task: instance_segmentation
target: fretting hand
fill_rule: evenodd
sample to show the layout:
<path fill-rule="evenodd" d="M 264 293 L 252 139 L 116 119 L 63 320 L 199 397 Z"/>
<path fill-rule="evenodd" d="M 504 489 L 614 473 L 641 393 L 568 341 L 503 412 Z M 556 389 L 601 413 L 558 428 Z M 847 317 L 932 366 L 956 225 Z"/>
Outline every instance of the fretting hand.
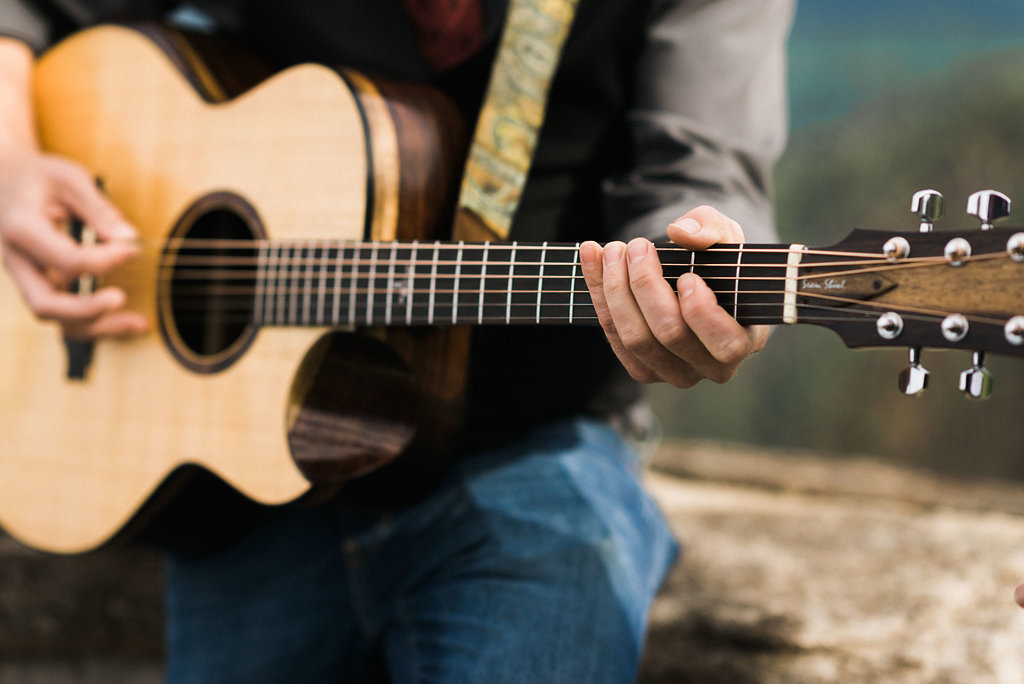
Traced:
<path fill-rule="evenodd" d="M 595 242 L 585 242 L 580 247 L 581 266 L 601 325 L 616 355 L 633 378 L 644 383 L 667 382 L 679 388 L 687 388 L 706 378 L 719 383 L 729 380 L 746 357 L 764 347 L 768 334 L 768 326 L 743 327 L 718 304 L 714 294 L 700 277 L 688 273 L 679 277 L 676 293 L 664 278 L 660 262 L 651 242 L 643 237 L 626 243 L 612 242 L 602 247 Z M 668 229 L 668 236 L 675 244 L 687 249 L 705 249 L 716 243 L 743 243 L 744 235 L 736 222 L 710 207 L 698 207 L 672 223 Z"/>

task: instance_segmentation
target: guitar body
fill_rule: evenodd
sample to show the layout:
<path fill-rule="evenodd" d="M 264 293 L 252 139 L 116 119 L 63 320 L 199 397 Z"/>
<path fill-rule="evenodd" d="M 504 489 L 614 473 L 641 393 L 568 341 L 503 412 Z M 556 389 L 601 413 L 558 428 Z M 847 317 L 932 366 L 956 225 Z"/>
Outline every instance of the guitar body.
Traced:
<path fill-rule="evenodd" d="M 141 338 L 96 342 L 83 379 L 68 378 L 68 353 L 58 328 L 41 324 L 29 313 L 9 280 L 0 284 L 0 525 L 27 544 L 54 552 L 79 552 L 98 547 L 126 528 L 157 488 L 190 463 L 208 469 L 249 498 L 269 505 L 292 501 L 310 491 L 310 476 L 354 477 L 401 452 L 413 438 L 421 408 L 433 404 L 447 416 L 457 401 L 461 375 L 446 364 L 465 350 L 438 332 L 397 331 L 384 352 L 368 340 L 350 345 L 323 326 L 282 327 L 246 325 L 229 329 L 228 339 L 208 343 L 185 339 L 160 278 L 170 239 L 204 236 L 219 219 L 257 239 L 410 239 L 442 223 L 447 191 L 436 186 L 458 165 L 438 152 L 456 139 L 447 105 L 426 92 L 399 93 L 355 74 L 304 64 L 260 82 L 264 72 L 228 78 L 209 64 L 240 62 L 236 59 L 207 58 L 201 48 L 180 36 L 108 25 L 75 35 L 44 56 L 38 65 L 36 103 L 44 148 L 84 164 L 142 235 L 142 257 L 103 280 L 128 292 L 128 306 L 148 316 L 152 330 Z M 407 402 L 374 400 L 366 385 L 376 383 L 408 397 Z M 417 354 L 449 349 L 423 365 Z M 403 378 L 404 368 L 419 366 L 418 377 Z"/>

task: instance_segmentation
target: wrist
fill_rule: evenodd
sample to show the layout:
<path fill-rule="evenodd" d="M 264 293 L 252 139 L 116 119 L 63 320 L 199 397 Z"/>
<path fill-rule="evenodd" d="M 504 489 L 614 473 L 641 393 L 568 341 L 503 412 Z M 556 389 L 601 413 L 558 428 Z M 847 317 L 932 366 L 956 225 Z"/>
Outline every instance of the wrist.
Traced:
<path fill-rule="evenodd" d="M 32 77 L 34 65 L 33 53 L 28 45 L 18 40 L 0 37 L 0 154 L 5 156 L 11 153 L 25 153 L 37 151 L 39 147 L 34 122 L 32 99 Z"/>

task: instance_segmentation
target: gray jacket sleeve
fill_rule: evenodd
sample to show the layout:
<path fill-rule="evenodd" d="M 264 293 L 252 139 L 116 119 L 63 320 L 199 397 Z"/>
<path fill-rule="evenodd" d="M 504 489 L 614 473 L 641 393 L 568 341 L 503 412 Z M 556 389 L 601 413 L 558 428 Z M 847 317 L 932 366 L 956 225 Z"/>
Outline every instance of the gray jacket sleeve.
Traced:
<path fill-rule="evenodd" d="M 785 45 L 794 10 L 792 0 L 666 0 L 656 3 L 655 15 L 638 66 L 636 98 L 627 120 L 634 162 L 627 174 L 606 181 L 604 190 L 611 226 L 623 226 L 620 236 L 644 235 L 663 240 L 666 224 L 702 203 L 714 206 L 739 222 L 749 242 L 775 242 L 770 175 L 785 143 L 787 127 Z"/>
<path fill-rule="evenodd" d="M 34 51 L 39 52 L 51 42 L 50 27 L 45 17 L 29 3 L 21 0 L 0 0 L 0 35 L 20 40 L 28 44 Z"/>

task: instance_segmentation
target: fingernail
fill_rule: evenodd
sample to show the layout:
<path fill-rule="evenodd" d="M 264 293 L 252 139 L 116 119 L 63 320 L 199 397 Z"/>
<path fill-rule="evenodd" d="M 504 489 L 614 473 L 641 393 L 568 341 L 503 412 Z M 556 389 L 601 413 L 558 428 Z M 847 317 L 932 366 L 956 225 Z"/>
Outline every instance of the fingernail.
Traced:
<path fill-rule="evenodd" d="M 672 222 L 670 225 L 675 227 L 689 234 L 697 234 L 701 229 L 701 224 L 693 218 L 683 218 Z"/>
<path fill-rule="evenodd" d="M 596 257 L 598 250 L 594 248 L 587 243 L 584 243 L 579 250 L 579 254 L 581 263 L 588 268 L 596 264 Z"/>
<path fill-rule="evenodd" d="M 617 243 L 613 242 L 605 246 L 604 257 L 605 265 L 613 265 L 618 263 L 622 257 L 623 249 L 622 243 Z"/>
<path fill-rule="evenodd" d="M 693 275 L 689 273 L 686 273 L 679 277 L 677 284 L 677 290 L 680 298 L 688 298 L 693 292 L 696 284 Z"/>
<path fill-rule="evenodd" d="M 633 239 L 628 245 L 627 250 L 628 259 L 630 263 L 640 262 L 648 254 L 650 242 L 643 238 Z"/>
<path fill-rule="evenodd" d="M 111 236 L 113 239 L 127 241 L 133 241 L 137 239 L 137 231 L 129 224 L 122 221 L 118 221 L 111 226 Z"/>
<path fill-rule="evenodd" d="M 106 288 L 97 292 L 96 296 L 107 310 L 111 310 L 121 308 L 126 303 L 126 295 L 122 290 L 115 288 Z"/>

